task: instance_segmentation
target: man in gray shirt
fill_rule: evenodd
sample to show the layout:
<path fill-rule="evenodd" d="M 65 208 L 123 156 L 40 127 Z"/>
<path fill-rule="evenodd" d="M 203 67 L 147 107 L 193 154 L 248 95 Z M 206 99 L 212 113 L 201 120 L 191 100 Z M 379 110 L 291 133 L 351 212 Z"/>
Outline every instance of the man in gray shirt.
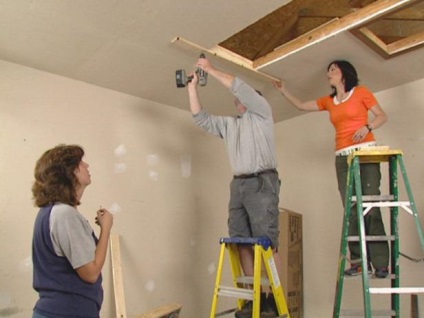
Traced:
<path fill-rule="evenodd" d="M 201 105 L 197 90 L 199 77 L 196 73 L 190 74 L 194 77 L 188 84 L 190 107 L 196 125 L 208 132 L 223 139 L 225 143 L 234 177 L 230 185 L 229 221 L 229 236 L 246 238 L 266 236 L 271 240 L 277 270 L 281 272 L 281 264 L 278 254 L 279 222 L 279 212 L 278 208 L 279 200 L 280 182 L 276 168 L 277 164 L 274 140 L 274 126 L 271 107 L 262 95 L 240 79 L 232 75 L 215 68 L 207 58 L 200 58 L 195 65 L 209 74 L 225 86 L 235 97 L 235 105 L 239 114 L 235 117 L 210 115 Z M 253 250 L 251 246 L 240 244 L 238 248 L 242 267 L 246 276 L 253 276 Z M 268 297 L 263 293 L 261 297 L 261 317 L 274 317 L 278 314 L 273 295 L 269 293 Z M 235 313 L 237 318 L 252 317 L 252 303 L 248 301 L 243 308 Z"/>

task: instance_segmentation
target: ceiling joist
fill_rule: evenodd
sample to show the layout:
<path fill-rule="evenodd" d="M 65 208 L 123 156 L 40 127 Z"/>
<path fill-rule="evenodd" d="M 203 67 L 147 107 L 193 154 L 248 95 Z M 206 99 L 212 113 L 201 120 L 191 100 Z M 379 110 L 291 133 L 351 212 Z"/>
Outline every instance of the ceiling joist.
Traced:
<path fill-rule="evenodd" d="M 351 30 L 371 23 L 382 17 L 411 6 L 423 1 L 421 0 L 405 0 L 401 1 L 397 0 L 379 0 L 340 18 L 333 19 L 332 21 L 321 26 L 277 48 L 272 52 L 264 56 L 253 61 L 253 69 L 260 69 L 299 51 L 314 44 L 345 31 Z M 378 43 L 373 41 L 373 36 L 367 39 L 371 43 Z"/>
<path fill-rule="evenodd" d="M 387 59 L 420 47 L 424 45 L 424 0 L 329 0 L 325 1 L 309 0 L 294 0 L 210 49 L 205 48 L 179 37 L 175 38 L 172 42 L 183 44 L 195 50 L 207 52 L 250 70 L 270 79 L 277 80 L 273 77 L 259 70 L 304 49 L 308 47 L 344 32 L 349 31 L 380 55 Z"/>

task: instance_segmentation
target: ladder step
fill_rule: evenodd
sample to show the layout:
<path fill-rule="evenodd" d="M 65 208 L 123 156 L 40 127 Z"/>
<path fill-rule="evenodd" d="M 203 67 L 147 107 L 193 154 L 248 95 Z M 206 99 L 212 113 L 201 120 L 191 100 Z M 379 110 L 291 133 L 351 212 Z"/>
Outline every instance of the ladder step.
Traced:
<path fill-rule="evenodd" d="M 395 240 L 395 236 L 393 235 L 387 236 L 387 235 L 385 236 L 366 236 L 365 239 L 367 241 L 393 241 Z M 359 237 L 360 236 L 349 236 L 347 240 L 350 242 L 356 242 L 360 240 Z"/>
<path fill-rule="evenodd" d="M 408 201 L 393 201 L 391 202 L 365 202 L 361 205 L 364 207 L 404 207 L 408 207 L 410 206 L 410 202 Z"/>
<path fill-rule="evenodd" d="M 386 280 L 392 280 L 396 278 L 396 275 L 394 274 L 389 274 L 384 278 L 376 277 L 375 274 L 368 274 L 368 278 L 370 279 L 374 279 L 379 281 Z M 357 280 L 362 279 L 362 274 L 358 275 L 350 276 L 345 274 L 344 277 L 344 279 L 351 280 Z"/>
<path fill-rule="evenodd" d="M 362 197 L 362 201 L 365 202 L 373 202 L 380 201 L 384 202 L 385 201 L 394 201 L 394 195 L 363 195 Z M 352 202 L 357 202 L 357 196 L 352 196 Z"/>
<path fill-rule="evenodd" d="M 241 276 L 236 278 L 236 282 L 239 283 L 244 284 L 248 284 L 253 285 L 254 281 L 254 277 L 250 276 Z M 264 286 L 270 286 L 270 282 L 268 278 L 266 277 L 262 277 L 261 280 L 261 285 Z"/>
<path fill-rule="evenodd" d="M 253 300 L 254 293 L 252 289 L 248 289 L 232 287 L 228 286 L 219 286 L 217 294 L 221 296 L 230 297 L 236 298 L 249 300 Z"/>
<path fill-rule="evenodd" d="M 424 293 L 424 287 L 398 287 L 396 288 L 370 288 L 369 291 L 372 294 L 409 294 Z"/>
<path fill-rule="evenodd" d="M 262 246 L 264 249 L 268 249 L 271 245 L 271 241 L 269 238 L 265 237 L 248 238 L 232 237 L 221 237 L 220 239 L 220 243 L 229 244 L 242 244 L 253 245 L 257 244 Z"/>
<path fill-rule="evenodd" d="M 392 310 L 372 310 L 372 317 L 376 317 L 380 316 L 383 317 L 394 316 L 396 315 L 396 311 Z M 345 310 L 341 310 L 341 316 L 355 316 L 364 317 L 364 310 L 346 309 Z"/>

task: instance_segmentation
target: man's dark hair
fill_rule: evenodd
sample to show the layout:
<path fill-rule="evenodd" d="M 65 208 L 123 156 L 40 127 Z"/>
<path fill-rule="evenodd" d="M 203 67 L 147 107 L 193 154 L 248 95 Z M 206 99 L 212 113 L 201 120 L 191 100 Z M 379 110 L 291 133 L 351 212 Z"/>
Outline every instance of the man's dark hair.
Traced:
<path fill-rule="evenodd" d="M 333 64 L 337 66 L 341 71 L 342 75 L 342 79 L 344 80 L 345 91 L 348 92 L 353 88 L 359 84 L 359 81 L 356 69 L 354 67 L 350 62 L 343 60 L 337 60 L 333 61 L 328 65 L 327 70 L 328 71 Z M 333 97 L 337 94 L 335 87 L 332 87 L 333 91 L 330 96 Z"/>

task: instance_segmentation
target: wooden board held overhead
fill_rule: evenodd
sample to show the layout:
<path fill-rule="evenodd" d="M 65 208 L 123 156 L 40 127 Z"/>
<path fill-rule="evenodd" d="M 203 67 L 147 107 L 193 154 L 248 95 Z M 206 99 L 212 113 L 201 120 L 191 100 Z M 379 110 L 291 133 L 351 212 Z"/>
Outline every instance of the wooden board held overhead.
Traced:
<path fill-rule="evenodd" d="M 220 46 L 219 45 L 209 49 L 187 40 L 178 36 L 171 40 L 171 44 L 177 47 L 186 51 L 195 53 L 196 55 L 200 55 L 200 53 L 204 53 L 207 55 L 215 56 L 233 64 L 243 68 L 252 72 L 255 74 L 260 76 L 264 79 L 271 81 L 279 81 L 280 79 L 271 75 L 257 70 L 253 68 L 253 62 L 235 53 Z"/>

